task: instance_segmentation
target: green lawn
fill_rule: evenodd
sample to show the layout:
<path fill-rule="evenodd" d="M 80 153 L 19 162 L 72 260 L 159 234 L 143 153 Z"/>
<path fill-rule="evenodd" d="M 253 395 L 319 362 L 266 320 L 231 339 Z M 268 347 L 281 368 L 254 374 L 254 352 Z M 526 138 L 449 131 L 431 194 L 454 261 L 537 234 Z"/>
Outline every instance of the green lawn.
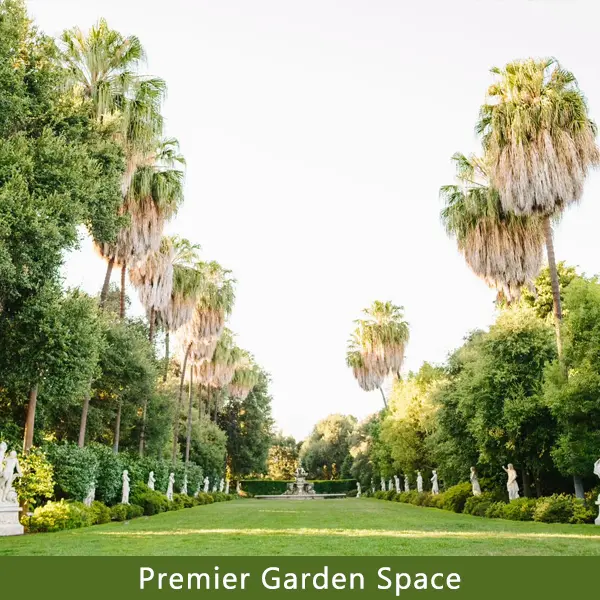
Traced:
<path fill-rule="evenodd" d="M 204 506 L 137 519 L 127 523 L 117 523 L 68 531 L 0 539 L 0 555 L 318 555 L 600 555 L 600 527 L 589 525 L 553 525 L 492 520 L 374 499 L 342 499 L 321 501 L 241 500 Z"/>

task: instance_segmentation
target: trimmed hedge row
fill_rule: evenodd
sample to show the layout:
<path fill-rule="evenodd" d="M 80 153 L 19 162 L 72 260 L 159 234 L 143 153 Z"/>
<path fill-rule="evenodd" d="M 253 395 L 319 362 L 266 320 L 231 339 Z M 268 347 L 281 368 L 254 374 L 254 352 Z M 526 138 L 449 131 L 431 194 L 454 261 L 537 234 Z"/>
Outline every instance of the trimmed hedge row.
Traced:
<path fill-rule="evenodd" d="M 241 486 L 243 491 L 252 496 L 261 495 L 280 495 L 286 492 L 288 484 L 293 483 L 293 480 L 278 480 L 258 479 L 256 480 L 241 480 Z M 340 479 L 338 480 L 310 480 L 309 483 L 313 484 L 316 493 L 347 493 L 356 488 L 356 479 Z"/>
<path fill-rule="evenodd" d="M 109 507 L 98 501 L 94 501 L 90 507 L 76 501 L 67 501 L 63 499 L 57 502 L 50 502 L 35 509 L 31 518 L 23 517 L 22 522 L 30 533 L 49 532 L 78 528 L 115 521 L 125 521 L 140 517 L 144 515 L 148 516 L 163 512 L 182 509 L 215 502 L 234 500 L 235 496 L 217 492 L 213 494 L 200 493 L 197 498 L 181 494 L 175 494 L 172 501 L 167 500 L 165 495 L 152 490 L 143 484 L 136 486 L 135 492 L 130 499 L 132 504 L 119 504 Z"/>
<path fill-rule="evenodd" d="M 518 521 L 532 521 L 550 523 L 567 523 L 574 524 L 593 523 L 597 512 L 591 501 L 578 499 L 573 496 L 562 494 L 539 498 L 520 498 L 507 503 L 495 494 L 487 492 L 473 497 L 470 483 L 463 483 L 452 487 L 437 495 L 426 492 L 411 491 L 398 494 L 393 491 L 386 492 L 378 491 L 373 495 L 375 498 L 412 504 L 418 506 L 432 507 L 469 515 Z"/>

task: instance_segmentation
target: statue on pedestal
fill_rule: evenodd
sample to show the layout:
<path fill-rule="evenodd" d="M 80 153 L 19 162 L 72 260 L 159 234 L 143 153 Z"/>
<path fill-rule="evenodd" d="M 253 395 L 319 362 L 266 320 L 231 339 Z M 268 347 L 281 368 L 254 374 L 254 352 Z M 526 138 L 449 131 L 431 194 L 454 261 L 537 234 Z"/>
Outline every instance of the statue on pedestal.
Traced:
<path fill-rule="evenodd" d="M 386 491 L 385 479 L 382 476 L 380 479 L 380 487 L 381 491 Z"/>
<path fill-rule="evenodd" d="M 17 453 L 13 449 L 7 458 L 4 458 L 4 463 L 0 477 L 0 501 L 6 503 L 17 504 L 17 495 L 14 489 L 13 484 L 15 479 L 22 476 L 22 472 L 17 457 Z M 6 452 L 6 445 L 3 441 L 4 446 L 4 450 L 0 452 Z"/>
<path fill-rule="evenodd" d="M 228 477 L 225 484 L 225 491 L 224 489 L 225 494 L 229 494 L 230 485 L 230 481 Z"/>
<path fill-rule="evenodd" d="M 205 476 L 204 480 L 203 481 L 203 491 L 204 493 L 208 493 L 209 491 L 209 478 Z"/>
<path fill-rule="evenodd" d="M 391 477 L 388 482 L 388 491 L 393 491 L 394 487 L 393 486 L 393 482 Z"/>
<path fill-rule="evenodd" d="M 212 489 L 212 493 L 216 493 L 218 488 L 217 484 L 217 480 L 215 478 Z"/>
<path fill-rule="evenodd" d="M 470 470 L 470 480 L 472 484 L 472 492 L 474 496 L 478 496 L 482 494 L 481 489 L 478 479 L 476 469 L 473 465 Z"/>
<path fill-rule="evenodd" d="M 519 498 L 519 487 L 517 481 L 517 473 L 513 465 L 509 463 L 507 468 L 503 466 L 503 470 L 507 473 L 508 477 L 507 484 L 507 488 L 509 496 L 509 501 L 511 501 Z"/>
<path fill-rule="evenodd" d="M 242 488 L 241 487 L 241 481 L 238 480 L 236 483 L 236 493 L 237 495 L 241 495 Z"/>
<path fill-rule="evenodd" d="M 169 476 L 168 483 L 167 491 L 166 492 L 166 496 L 169 501 L 173 501 L 174 488 L 175 476 L 173 472 L 171 472 Z"/>
<path fill-rule="evenodd" d="M 83 501 L 84 505 L 90 507 L 94 501 L 95 499 L 95 484 L 92 484 L 89 490 L 87 495 Z"/>
<path fill-rule="evenodd" d="M 357 496 L 355 497 L 360 498 L 361 496 L 361 486 L 360 482 L 357 481 Z"/>
<path fill-rule="evenodd" d="M 188 494 L 188 490 L 187 489 L 188 485 L 187 474 L 184 475 L 183 483 L 181 487 L 181 493 L 186 495 Z"/>
<path fill-rule="evenodd" d="M 219 492 L 223 492 L 225 486 L 225 482 L 223 478 L 222 477 L 219 483 Z"/>
<path fill-rule="evenodd" d="M 124 470 L 122 476 L 122 497 L 121 504 L 129 504 L 130 485 L 130 481 L 128 473 L 128 470 Z"/>
<path fill-rule="evenodd" d="M 409 492 L 410 490 L 410 484 L 409 480 L 408 475 L 405 475 L 404 480 L 404 484 L 405 492 Z"/>
<path fill-rule="evenodd" d="M 439 486 L 438 479 L 437 470 L 432 470 L 432 477 L 430 480 L 432 484 L 432 492 L 431 490 L 432 495 L 438 495 L 439 493 Z"/>
<path fill-rule="evenodd" d="M 420 471 L 417 471 L 417 490 L 419 493 L 423 492 L 423 479 L 422 475 Z"/>
<path fill-rule="evenodd" d="M 396 475 L 394 475 L 395 487 L 396 493 L 401 493 L 402 490 L 401 489 L 399 477 Z"/>
<path fill-rule="evenodd" d="M 155 479 L 154 472 L 152 471 L 150 471 L 147 485 L 151 490 L 155 490 Z"/>

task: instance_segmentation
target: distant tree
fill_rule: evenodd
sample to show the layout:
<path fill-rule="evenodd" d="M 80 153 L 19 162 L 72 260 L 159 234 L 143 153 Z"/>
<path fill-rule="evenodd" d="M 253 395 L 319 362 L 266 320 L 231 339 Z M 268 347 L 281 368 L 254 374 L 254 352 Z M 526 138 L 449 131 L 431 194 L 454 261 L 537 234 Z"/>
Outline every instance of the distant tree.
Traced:
<path fill-rule="evenodd" d="M 298 444 L 292 436 L 285 436 L 279 434 L 273 437 L 272 444 L 269 450 L 268 459 L 268 476 L 270 479 L 283 480 L 288 480 L 293 478 L 296 469 L 298 465 Z"/>

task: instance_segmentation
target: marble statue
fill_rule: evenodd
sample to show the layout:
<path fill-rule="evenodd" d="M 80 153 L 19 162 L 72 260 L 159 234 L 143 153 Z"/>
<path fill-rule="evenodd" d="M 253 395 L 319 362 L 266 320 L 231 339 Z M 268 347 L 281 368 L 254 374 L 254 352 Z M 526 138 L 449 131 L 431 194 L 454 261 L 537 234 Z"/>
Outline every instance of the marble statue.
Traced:
<path fill-rule="evenodd" d="M 92 484 L 89 490 L 87 495 L 83 501 L 84 505 L 90 507 L 94 501 L 95 499 L 95 490 L 96 492 L 95 484 Z"/>
<path fill-rule="evenodd" d="M 147 485 L 151 490 L 155 490 L 155 479 L 154 472 L 152 471 L 150 471 Z"/>
<path fill-rule="evenodd" d="M 439 486 L 438 479 L 437 470 L 432 470 L 432 477 L 430 480 L 432 484 L 432 492 L 431 490 L 432 495 L 438 495 L 439 493 Z"/>
<path fill-rule="evenodd" d="M 375 493 L 376 489 L 375 485 L 375 481 L 373 477 L 371 480 L 371 490 L 373 494 Z"/>
<path fill-rule="evenodd" d="M 409 480 L 408 475 L 405 475 L 404 480 L 404 484 L 405 492 L 409 492 L 410 490 L 410 484 Z"/>
<path fill-rule="evenodd" d="M 175 479 L 175 475 L 172 471 L 169 476 L 168 483 L 167 491 L 166 492 L 166 496 L 169 501 L 173 501 L 174 485 Z"/>
<path fill-rule="evenodd" d="M 229 477 L 226 481 L 225 486 L 225 494 L 229 494 L 230 484 L 230 482 Z"/>
<path fill-rule="evenodd" d="M 600 526 L 600 495 L 599 493 L 597 501 L 595 503 L 599 508 L 599 514 L 595 521 L 595 525 Z M 595 463 L 594 468 L 594 474 L 596 474 L 600 479 L 600 459 Z"/>
<path fill-rule="evenodd" d="M 471 467 L 470 472 L 470 480 L 472 484 L 472 492 L 474 496 L 477 496 L 481 495 L 481 488 L 479 483 L 477 474 L 476 469 L 475 467 Z"/>
<path fill-rule="evenodd" d="M 381 491 L 386 491 L 385 479 L 382 476 L 380 479 L 380 487 Z"/>
<path fill-rule="evenodd" d="M 8 446 L 7 446 L 6 442 L 2 441 L 1 443 L 0 441 L 0 467 L 2 466 Z"/>
<path fill-rule="evenodd" d="M 129 504 L 130 484 L 130 480 L 128 470 L 124 470 L 122 476 L 122 497 L 121 504 Z"/>
<path fill-rule="evenodd" d="M 417 490 L 419 493 L 423 492 L 423 479 L 422 475 L 420 471 L 417 471 Z"/>
<path fill-rule="evenodd" d="M 399 477 L 396 475 L 394 475 L 395 487 L 396 493 L 401 493 L 402 490 L 401 489 Z"/>
<path fill-rule="evenodd" d="M 508 477 L 507 484 L 507 488 L 509 496 L 509 501 L 511 501 L 519 498 L 519 487 L 517 481 L 517 473 L 513 465 L 509 463 L 507 468 L 503 466 L 503 470 L 507 473 Z"/>
<path fill-rule="evenodd" d="M 181 487 L 181 493 L 187 495 L 188 493 L 188 485 L 187 474 L 184 475 L 183 483 Z"/>
<path fill-rule="evenodd" d="M 22 472 L 17 458 L 17 454 L 14 450 L 10 452 L 7 458 L 3 458 L 3 465 L 0 463 L 2 470 L 0 477 L 0 502 L 6 503 L 17 504 L 17 495 L 14 489 L 13 484 L 15 479 L 22 476 Z M 6 443 L 3 451 L 6 452 Z"/>
<path fill-rule="evenodd" d="M 388 491 L 393 491 L 393 481 L 391 477 L 388 482 Z"/>
<path fill-rule="evenodd" d="M 356 497 L 359 498 L 361 497 L 361 487 L 360 482 L 357 481 L 357 493 Z"/>
<path fill-rule="evenodd" d="M 225 484 L 225 482 L 223 478 L 222 477 L 219 483 L 219 492 L 223 492 Z"/>
<path fill-rule="evenodd" d="M 216 493 L 218 489 L 217 482 L 215 478 L 212 489 L 212 493 Z"/>
<path fill-rule="evenodd" d="M 209 489 L 209 478 L 207 477 L 205 477 L 203 481 L 203 491 L 204 493 L 208 493 Z"/>
<path fill-rule="evenodd" d="M 241 487 L 241 482 L 238 480 L 236 483 L 236 493 L 237 495 L 241 495 L 242 488 Z"/>

